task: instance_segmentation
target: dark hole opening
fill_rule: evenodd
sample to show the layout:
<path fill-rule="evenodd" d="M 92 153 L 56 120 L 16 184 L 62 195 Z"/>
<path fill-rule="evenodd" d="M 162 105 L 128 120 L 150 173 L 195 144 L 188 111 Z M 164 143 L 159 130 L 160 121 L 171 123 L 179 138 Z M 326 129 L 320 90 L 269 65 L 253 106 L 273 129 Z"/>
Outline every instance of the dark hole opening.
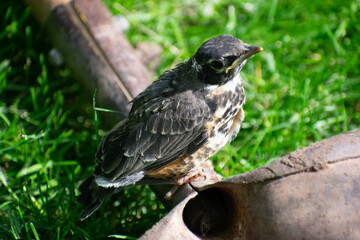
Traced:
<path fill-rule="evenodd" d="M 234 213 L 232 213 L 233 204 L 230 197 L 228 193 L 220 189 L 212 188 L 207 190 L 200 192 L 198 196 L 188 202 L 184 209 L 183 214 L 183 218 L 184 222 L 189 229 L 195 234 L 203 238 L 208 238 L 215 237 L 221 235 L 229 228 L 232 217 Z"/>

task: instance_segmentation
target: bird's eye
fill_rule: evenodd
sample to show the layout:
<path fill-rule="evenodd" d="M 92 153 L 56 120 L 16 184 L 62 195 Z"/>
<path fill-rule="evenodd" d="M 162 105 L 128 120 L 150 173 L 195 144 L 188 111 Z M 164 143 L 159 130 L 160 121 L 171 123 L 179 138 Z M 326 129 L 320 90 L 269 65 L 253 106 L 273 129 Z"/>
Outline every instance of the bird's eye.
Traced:
<path fill-rule="evenodd" d="M 215 60 L 211 62 L 210 61 L 210 65 L 213 69 L 218 70 L 222 69 L 224 66 L 224 62 L 220 60 Z"/>

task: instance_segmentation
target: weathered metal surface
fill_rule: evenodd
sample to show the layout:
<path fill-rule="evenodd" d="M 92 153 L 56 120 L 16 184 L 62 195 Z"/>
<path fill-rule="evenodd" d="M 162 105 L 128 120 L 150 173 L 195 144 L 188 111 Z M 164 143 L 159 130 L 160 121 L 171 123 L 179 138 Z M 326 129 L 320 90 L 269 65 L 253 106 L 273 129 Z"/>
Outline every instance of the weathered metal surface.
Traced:
<path fill-rule="evenodd" d="M 184 199 L 181 203 L 177 205 L 177 207 L 173 209 L 159 222 L 152 227 L 151 230 L 147 231 L 140 239 L 145 240 L 162 239 L 160 240 L 174 239 L 178 239 L 195 240 L 200 239 L 189 230 L 188 231 L 184 222 L 181 220 L 183 215 L 183 210 L 189 200 L 197 195 L 194 191 Z"/>
<path fill-rule="evenodd" d="M 147 70 L 144 66 L 135 50 L 128 41 L 122 32 L 122 30 L 112 19 L 111 14 L 101 1 L 87 0 L 73 0 L 73 6 L 82 23 L 87 28 L 98 45 L 98 49 L 101 49 L 102 54 L 117 77 L 118 81 L 122 83 L 122 92 L 127 95 L 128 100 L 131 100 L 146 88 L 151 82 L 152 75 Z"/>
<path fill-rule="evenodd" d="M 120 27 L 113 21 L 109 12 L 100 0 L 76 0 L 72 1 L 60 0 L 43 0 L 39 1 L 31 0 L 26 0 L 34 13 L 48 32 L 55 46 L 63 56 L 64 60 L 71 70 L 76 79 L 81 83 L 85 90 L 91 97 L 97 88 L 97 104 L 101 107 L 120 111 L 124 114 L 109 114 L 112 116 L 104 118 L 110 127 L 120 120 L 123 116 L 127 114 L 131 106 L 130 101 L 151 83 L 151 75 L 140 60 L 136 52 L 132 47 L 123 34 Z"/>

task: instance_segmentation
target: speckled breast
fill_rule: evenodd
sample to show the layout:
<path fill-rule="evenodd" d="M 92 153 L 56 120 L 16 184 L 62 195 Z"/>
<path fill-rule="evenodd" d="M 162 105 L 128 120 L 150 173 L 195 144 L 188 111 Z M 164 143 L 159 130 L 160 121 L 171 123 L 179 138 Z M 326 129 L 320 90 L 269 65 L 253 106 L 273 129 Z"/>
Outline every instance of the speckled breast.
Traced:
<path fill-rule="evenodd" d="M 208 132 L 208 138 L 202 147 L 190 155 L 186 154 L 169 164 L 161 168 L 146 173 L 147 177 L 159 178 L 163 179 L 180 177 L 185 175 L 191 171 L 198 168 L 207 160 L 235 137 L 240 129 L 240 125 L 244 117 L 242 107 L 245 102 L 245 93 L 242 84 L 240 80 L 234 79 L 234 82 L 230 82 L 208 93 L 205 98 L 213 112 L 211 121 L 206 124 L 206 129 Z"/>

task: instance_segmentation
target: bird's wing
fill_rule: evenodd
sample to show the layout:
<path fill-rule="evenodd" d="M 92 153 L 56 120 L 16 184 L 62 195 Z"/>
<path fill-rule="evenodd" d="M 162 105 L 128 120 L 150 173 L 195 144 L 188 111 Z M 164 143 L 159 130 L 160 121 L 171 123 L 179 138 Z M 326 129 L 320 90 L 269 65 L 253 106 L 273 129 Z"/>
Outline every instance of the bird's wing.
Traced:
<path fill-rule="evenodd" d="M 132 110 L 128 119 L 123 121 L 111 131 L 108 135 L 103 138 L 101 145 L 97 154 L 97 159 L 99 164 L 95 172 L 95 176 L 101 176 L 102 180 L 117 182 L 122 182 L 115 186 L 134 184 L 133 181 L 139 181 L 144 175 L 145 171 L 159 168 L 170 163 L 186 153 L 190 154 L 198 149 L 204 143 L 207 138 L 207 134 L 205 130 L 206 121 L 210 118 L 210 110 L 205 101 L 201 100 L 190 91 L 186 91 L 168 98 L 154 98 Z"/>

